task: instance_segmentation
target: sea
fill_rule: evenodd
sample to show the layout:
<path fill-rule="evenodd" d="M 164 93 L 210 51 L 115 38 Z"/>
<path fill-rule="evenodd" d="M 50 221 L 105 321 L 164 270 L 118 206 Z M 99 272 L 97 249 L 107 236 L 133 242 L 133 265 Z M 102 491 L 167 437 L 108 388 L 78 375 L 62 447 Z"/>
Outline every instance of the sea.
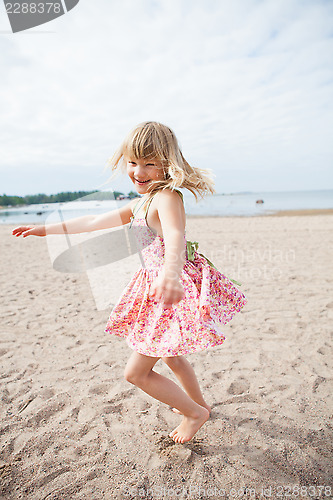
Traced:
<path fill-rule="evenodd" d="M 278 192 L 251 192 L 220 194 L 210 195 L 196 202 L 195 197 L 187 191 L 183 191 L 186 215 L 203 216 L 237 216 L 248 217 L 272 214 L 282 210 L 319 209 L 333 209 L 333 189 L 327 190 L 290 191 Z M 48 218 L 52 222 L 52 214 L 65 220 L 89 214 L 99 214 L 118 209 L 128 203 L 130 199 L 114 200 L 112 193 L 109 200 L 100 200 L 97 192 L 96 196 L 90 195 L 72 202 L 39 204 L 16 207 L 11 207 L 0 209 L 0 224 L 38 224 L 45 223 Z"/>

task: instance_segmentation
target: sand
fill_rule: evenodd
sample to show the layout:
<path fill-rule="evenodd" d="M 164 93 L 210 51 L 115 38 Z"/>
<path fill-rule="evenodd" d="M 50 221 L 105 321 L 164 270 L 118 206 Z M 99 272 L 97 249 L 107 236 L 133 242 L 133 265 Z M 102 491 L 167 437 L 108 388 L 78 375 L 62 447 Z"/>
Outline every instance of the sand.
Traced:
<path fill-rule="evenodd" d="M 187 356 L 196 372 L 206 399 L 213 409 L 210 419 L 189 443 L 176 445 L 167 435 L 179 423 L 181 417 L 124 380 L 123 371 L 131 351 L 124 340 L 105 334 L 104 329 L 110 311 L 96 309 L 87 274 L 60 274 L 52 268 L 45 239 L 31 237 L 24 239 L 11 236 L 12 226 L 0 226 L 1 270 L 1 437 L 1 499 L 79 499 L 256 498 L 332 498 L 332 357 L 333 283 L 332 266 L 333 214 L 287 216 L 187 218 L 187 239 L 199 242 L 199 249 L 226 275 L 241 282 L 249 303 L 225 328 L 226 342 L 221 346 Z M 155 370 L 177 380 L 160 360 Z"/>

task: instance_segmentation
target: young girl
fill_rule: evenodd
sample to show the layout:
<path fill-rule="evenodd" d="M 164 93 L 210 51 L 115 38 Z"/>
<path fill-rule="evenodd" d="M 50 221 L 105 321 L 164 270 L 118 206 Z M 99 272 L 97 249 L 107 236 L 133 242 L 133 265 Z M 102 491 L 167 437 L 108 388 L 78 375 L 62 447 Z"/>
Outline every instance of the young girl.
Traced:
<path fill-rule="evenodd" d="M 128 136 L 111 160 L 112 171 L 124 166 L 140 197 L 136 198 L 120 209 L 98 216 L 90 215 L 47 226 L 22 226 L 14 229 L 12 234 L 25 237 L 29 235 L 44 236 L 48 234 L 77 233 L 100 230 L 130 223 L 130 228 L 135 234 L 144 264 L 136 272 L 111 313 L 105 331 L 124 338 L 133 350 L 125 370 L 125 379 L 156 399 L 172 407 L 174 411 L 182 416 L 182 422 L 168 435 L 177 443 L 184 443 L 190 440 L 209 417 L 211 409 L 204 399 L 193 369 L 184 355 L 222 344 L 225 338 L 220 328 L 229 321 L 248 302 L 244 294 L 205 257 L 196 251 L 197 242 L 187 242 L 185 234 L 186 217 L 181 192 L 175 188 L 185 188 L 191 191 L 197 199 L 197 194 L 214 193 L 213 182 L 207 170 L 191 167 L 183 156 L 173 131 L 168 127 L 156 122 L 145 122 L 136 127 Z M 160 358 L 174 372 L 185 391 L 172 381 L 152 370 Z"/>

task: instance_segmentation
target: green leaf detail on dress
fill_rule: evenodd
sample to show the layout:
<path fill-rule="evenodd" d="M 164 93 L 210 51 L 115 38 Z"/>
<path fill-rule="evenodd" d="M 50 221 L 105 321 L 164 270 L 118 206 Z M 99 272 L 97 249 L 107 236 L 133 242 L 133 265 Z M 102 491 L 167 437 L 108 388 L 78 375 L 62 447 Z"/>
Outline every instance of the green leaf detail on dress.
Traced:
<path fill-rule="evenodd" d="M 198 249 L 199 244 L 195 240 L 194 242 L 188 241 L 186 241 L 188 260 L 193 261 L 194 259 L 194 254 Z M 201 253 L 197 253 L 201 256 L 206 259 L 206 260 L 210 266 L 217 270 L 216 266 L 204 255 Z M 230 278 L 228 278 L 230 281 L 239 286 L 242 284 Z"/>

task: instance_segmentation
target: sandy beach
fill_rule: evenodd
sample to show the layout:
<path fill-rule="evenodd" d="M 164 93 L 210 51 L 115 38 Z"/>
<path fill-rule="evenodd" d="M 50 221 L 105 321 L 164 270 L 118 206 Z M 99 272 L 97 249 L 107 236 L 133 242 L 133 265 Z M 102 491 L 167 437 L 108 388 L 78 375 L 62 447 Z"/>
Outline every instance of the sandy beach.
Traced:
<path fill-rule="evenodd" d="M 124 380 L 123 372 L 131 351 L 124 340 L 103 333 L 110 310 L 97 310 L 86 274 L 57 273 L 52 267 L 45 238 L 16 238 L 11 235 L 12 225 L 0 226 L 1 270 L 1 462 L 1 498 L 32 500 L 166 499 L 171 498 L 215 499 L 248 498 L 333 498 L 332 465 L 332 361 L 333 275 L 332 270 L 333 212 L 308 212 L 255 217 L 187 217 L 186 233 L 188 240 L 199 242 L 199 251 L 208 257 L 223 274 L 239 281 L 249 303 L 226 327 L 224 345 L 187 356 L 195 370 L 207 402 L 212 406 L 212 416 L 191 441 L 183 445 L 175 444 L 167 434 L 179 424 L 181 417 Z M 155 370 L 177 381 L 171 371 L 159 360 Z"/>

